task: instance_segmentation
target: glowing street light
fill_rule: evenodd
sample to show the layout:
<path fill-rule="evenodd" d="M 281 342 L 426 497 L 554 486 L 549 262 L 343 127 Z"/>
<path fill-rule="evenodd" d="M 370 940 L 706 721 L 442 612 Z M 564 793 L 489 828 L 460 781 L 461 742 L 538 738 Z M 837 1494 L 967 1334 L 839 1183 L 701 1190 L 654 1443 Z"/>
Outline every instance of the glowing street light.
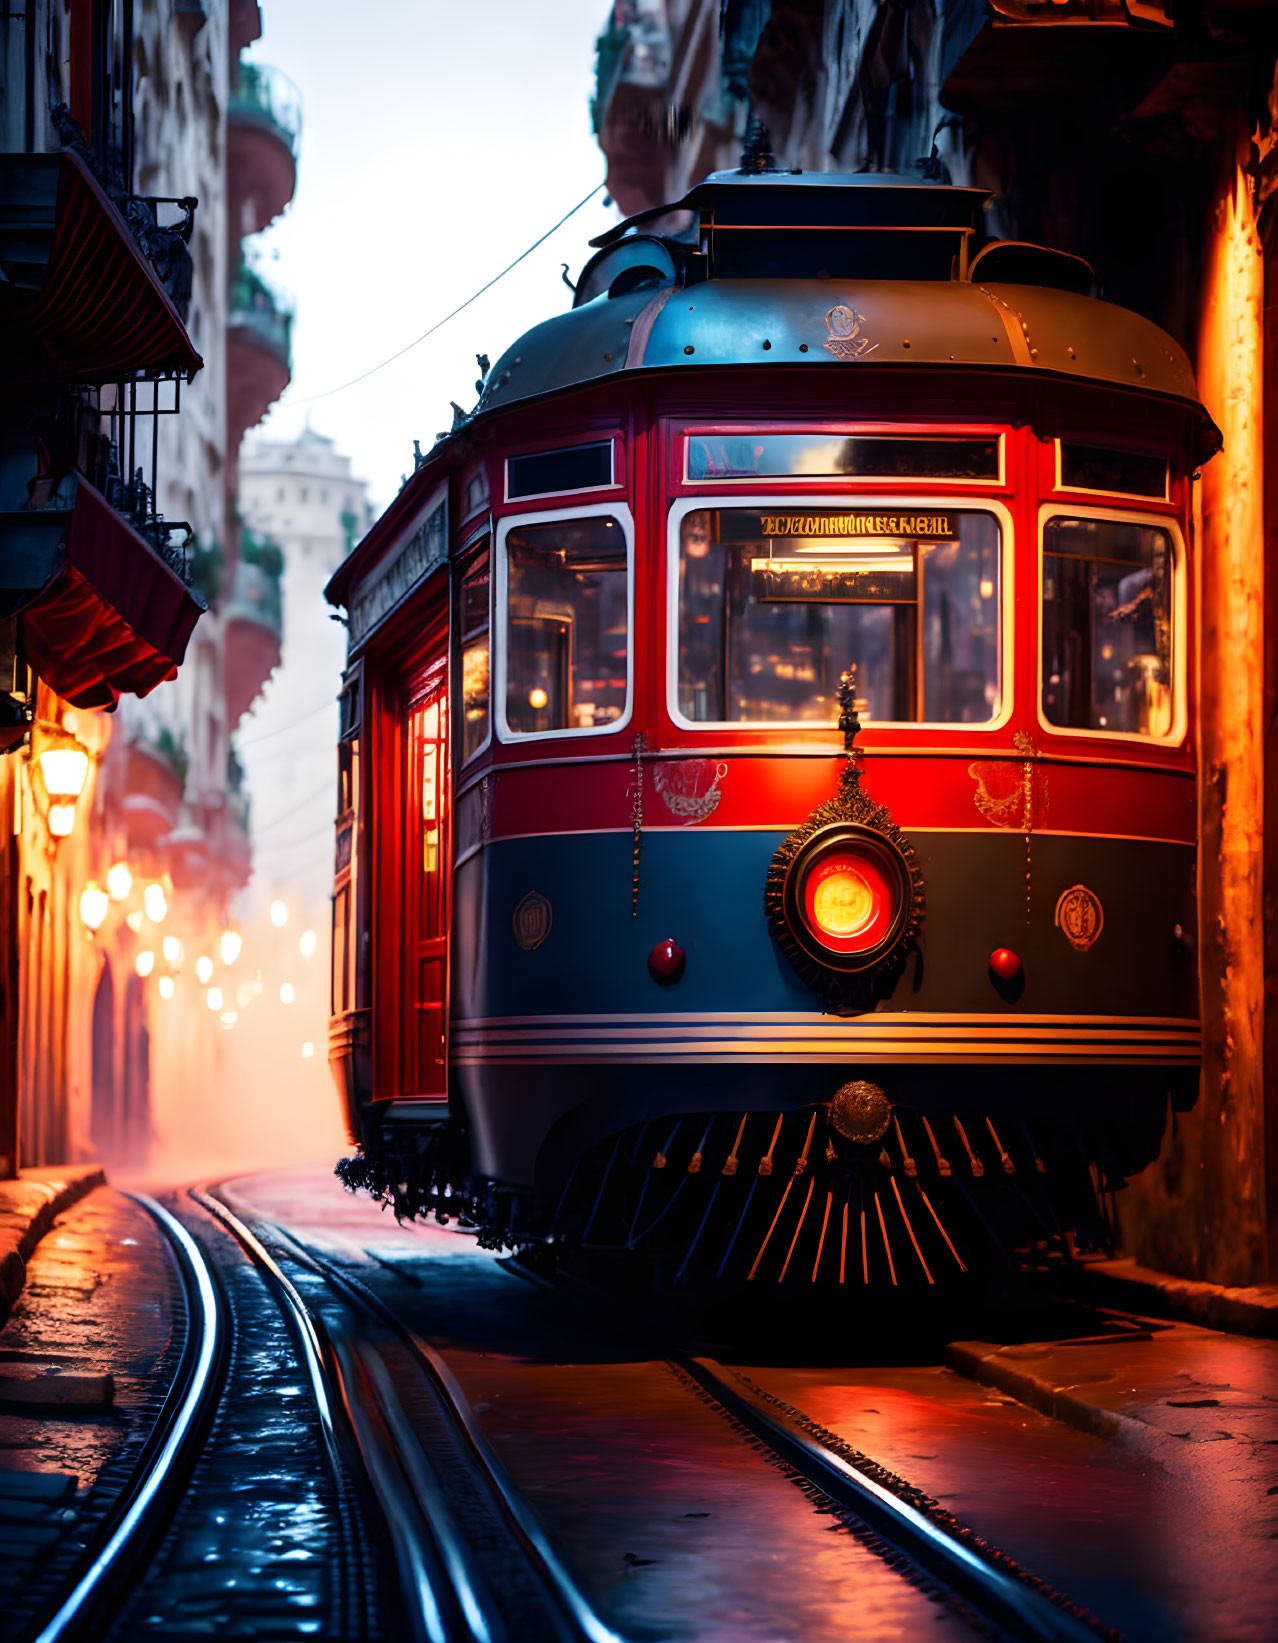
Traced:
<path fill-rule="evenodd" d="M 197 978 L 201 984 L 207 984 L 211 979 L 214 967 L 213 962 L 207 955 L 202 955 L 197 960 L 195 966 Z"/>
<path fill-rule="evenodd" d="M 301 1047 L 301 1055 L 302 1059 L 311 1059 L 314 1055 L 314 1043 L 311 1041 L 305 1041 Z"/>
<path fill-rule="evenodd" d="M 208 989 L 206 999 L 208 1007 L 211 1011 L 220 1012 L 223 1007 L 223 995 L 221 989 L 215 986 Z"/>
<path fill-rule="evenodd" d="M 184 951 L 180 940 L 175 936 L 170 935 L 164 938 L 162 944 L 162 950 L 165 961 L 173 968 L 179 968 L 184 958 Z"/>
<path fill-rule="evenodd" d="M 175 991 L 175 982 L 173 977 L 165 975 L 160 977 L 157 984 L 160 997 L 165 1000 L 169 1000 L 173 998 Z"/>
<path fill-rule="evenodd" d="M 137 953 L 135 960 L 135 968 L 138 975 L 144 978 L 148 976 L 153 972 L 155 964 L 155 953 L 149 949 L 143 949 Z"/>
<path fill-rule="evenodd" d="M 160 883 L 154 882 L 146 887 L 143 899 L 146 916 L 153 922 L 157 924 L 161 923 L 167 915 L 168 906 L 163 887 Z"/>
<path fill-rule="evenodd" d="M 232 1010 L 222 1012 L 220 1019 L 224 1028 L 229 1028 L 235 1024 L 238 1019 L 238 1013 Z"/>
<path fill-rule="evenodd" d="M 90 882 L 82 892 L 79 902 L 79 912 L 81 920 L 89 930 L 96 931 L 103 925 L 109 911 L 110 897 L 96 882 Z"/>
<path fill-rule="evenodd" d="M 233 965 L 241 953 L 243 943 L 241 935 L 234 929 L 228 928 L 221 933 L 220 940 L 220 956 L 223 963 L 227 965 Z"/>
<path fill-rule="evenodd" d="M 302 935 L 299 942 L 299 950 L 304 960 L 309 960 L 315 953 L 318 943 L 317 933 L 312 929 L 308 929 Z"/>
<path fill-rule="evenodd" d="M 77 743 L 47 748 L 37 756 L 41 775 L 50 800 L 68 802 L 73 806 L 83 790 L 87 779 L 89 764 L 89 752 Z"/>
<path fill-rule="evenodd" d="M 281 984 L 279 991 L 280 1002 L 287 1004 L 293 1002 L 295 995 L 293 986 L 290 983 L 286 982 Z"/>
<path fill-rule="evenodd" d="M 118 901 L 126 899 L 132 889 L 133 879 L 131 871 L 125 862 L 119 861 L 112 865 L 106 876 L 106 887 L 111 899 Z"/>
<path fill-rule="evenodd" d="M 48 825 L 51 836 L 60 838 L 69 836 L 73 830 L 76 817 L 76 805 L 72 803 L 59 803 L 51 803 L 48 814 Z"/>
<path fill-rule="evenodd" d="M 277 899 L 271 903 L 269 911 L 270 920 L 276 928 L 284 927 L 288 919 L 288 909 L 286 904 L 283 900 Z"/>

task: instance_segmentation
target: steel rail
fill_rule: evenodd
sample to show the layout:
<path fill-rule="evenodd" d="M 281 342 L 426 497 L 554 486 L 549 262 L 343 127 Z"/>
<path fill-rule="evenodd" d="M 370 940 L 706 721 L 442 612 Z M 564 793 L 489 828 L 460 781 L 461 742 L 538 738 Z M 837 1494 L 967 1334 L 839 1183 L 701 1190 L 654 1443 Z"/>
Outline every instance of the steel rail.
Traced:
<path fill-rule="evenodd" d="M 153 1216 L 174 1254 L 187 1298 L 187 1336 L 171 1392 L 141 1456 L 135 1477 L 111 1518 L 102 1544 L 56 1610 L 35 1635 L 35 1643 L 61 1643 L 93 1620 L 100 1622 L 95 1606 L 112 1579 L 144 1548 L 163 1525 L 158 1513 L 168 1504 L 175 1484 L 184 1484 L 201 1448 L 206 1416 L 220 1393 L 220 1370 L 226 1339 L 225 1302 L 215 1283 L 209 1263 L 190 1232 L 163 1206 L 145 1194 L 128 1194 Z"/>
<path fill-rule="evenodd" d="M 316 1405 L 334 1464 L 341 1467 L 332 1410 L 335 1402 L 341 1405 L 363 1474 L 386 1522 L 410 1622 L 420 1643 L 504 1643 L 505 1633 L 497 1608 L 437 1487 L 414 1457 L 415 1441 L 391 1390 L 387 1372 L 375 1353 L 362 1351 L 328 1332 L 258 1235 L 215 1192 L 191 1194 L 220 1220 L 263 1273 L 279 1305 L 297 1329 Z M 329 1398 L 330 1382 L 337 1398 Z"/>
<path fill-rule="evenodd" d="M 1058 1605 L 1036 1587 L 1005 1572 L 843 1456 L 773 1410 L 755 1389 L 708 1358 L 671 1356 L 671 1365 L 693 1380 L 709 1400 L 750 1432 L 753 1438 L 837 1505 L 851 1513 L 911 1560 L 1017 1638 L 1039 1643 L 1097 1643 L 1098 1637 L 1114 1635 L 1104 1628 L 1097 1629 Z"/>
<path fill-rule="evenodd" d="M 541 1586 L 552 1614 L 559 1620 L 561 1635 L 575 1643 L 632 1643 L 632 1638 L 616 1629 L 597 1611 L 564 1565 L 535 1512 L 529 1507 L 473 1416 L 467 1396 L 439 1352 L 415 1332 L 371 1289 L 292 1237 L 284 1228 L 272 1227 L 272 1234 L 299 1259 L 317 1271 L 337 1293 L 393 1331 L 412 1354 L 445 1414 L 467 1448 L 497 1508 L 519 1542 Z"/>

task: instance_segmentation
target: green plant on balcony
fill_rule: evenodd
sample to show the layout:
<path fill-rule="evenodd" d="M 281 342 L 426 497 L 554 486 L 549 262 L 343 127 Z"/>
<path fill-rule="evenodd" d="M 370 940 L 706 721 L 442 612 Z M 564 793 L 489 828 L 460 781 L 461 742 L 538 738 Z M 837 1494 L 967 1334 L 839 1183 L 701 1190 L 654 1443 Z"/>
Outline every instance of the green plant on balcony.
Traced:
<path fill-rule="evenodd" d="M 237 84 L 230 97 L 229 112 L 232 117 L 246 118 L 270 126 L 295 155 L 301 126 L 301 103 L 300 94 L 290 80 L 279 70 L 240 58 L 238 66 Z"/>
<path fill-rule="evenodd" d="M 282 575 L 284 567 L 284 555 L 282 549 L 271 539 L 254 531 L 249 526 L 242 526 L 241 560 L 246 563 L 260 566 L 269 575 L 278 580 Z"/>
<path fill-rule="evenodd" d="M 173 771 L 184 789 L 190 762 L 189 755 L 184 742 L 177 738 L 168 726 L 164 726 L 157 733 L 152 744 L 155 752 Z"/>
<path fill-rule="evenodd" d="M 269 284 L 241 255 L 238 271 L 231 283 L 229 296 L 230 324 L 246 326 L 291 369 L 291 334 L 292 314 L 280 306 Z"/>
<path fill-rule="evenodd" d="M 225 560 L 216 538 L 211 538 L 207 548 L 197 536 L 193 536 L 189 549 L 189 583 L 200 592 L 211 607 L 216 606 L 220 599 Z"/>
<path fill-rule="evenodd" d="M 615 22 L 615 8 L 610 12 L 608 24 L 596 41 L 596 90 L 590 104 L 591 121 L 593 134 L 598 137 L 602 130 L 618 77 L 632 38 L 630 29 Z"/>

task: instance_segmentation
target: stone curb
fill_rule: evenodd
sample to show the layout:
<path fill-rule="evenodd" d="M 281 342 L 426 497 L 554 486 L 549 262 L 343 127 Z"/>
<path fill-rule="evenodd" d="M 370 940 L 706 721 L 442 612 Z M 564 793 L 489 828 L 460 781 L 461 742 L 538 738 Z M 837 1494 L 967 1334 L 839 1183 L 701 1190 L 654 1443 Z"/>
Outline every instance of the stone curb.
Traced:
<path fill-rule="evenodd" d="M 104 1169 L 97 1165 L 79 1165 L 46 1170 L 23 1170 L 16 1179 L 0 1182 L 0 1328 L 4 1324 L 24 1286 L 26 1267 L 37 1246 L 59 1215 L 96 1187 L 106 1184 Z"/>
<path fill-rule="evenodd" d="M 1057 1384 L 1028 1370 L 1023 1364 L 1001 1356 L 1002 1348 L 990 1342 L 952 1342 L 944 1349 L 947 1366 L 966 1377 L 999 1390 L 1048 1417 L 1063 1421 L 1085 1433 L 1152 1452 L 1163 1449 L 1165 1436 L 1142 1421 L 1088 1402 L 1085 1396 L 1072 1387 Z"/>
<path fill-rule="evenodd" d="M 1073 1275 L 1078 1297 L 1120 1306 L 1148 1316 L 1169 1317 L 1224 1332 L 1278 1339 L 1278 1285 L 1234 1288 L 1176 1277 L 1141 1265 L 1128 1258 L 1078 1264 Z"/>

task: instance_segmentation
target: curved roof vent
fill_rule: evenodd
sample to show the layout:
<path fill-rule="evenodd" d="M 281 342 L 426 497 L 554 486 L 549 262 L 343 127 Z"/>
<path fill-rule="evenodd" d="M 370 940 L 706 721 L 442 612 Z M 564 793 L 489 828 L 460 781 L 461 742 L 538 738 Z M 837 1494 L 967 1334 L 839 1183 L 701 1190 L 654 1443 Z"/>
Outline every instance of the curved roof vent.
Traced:
<path fill-rule="evenodd" d="M 676 278 L 675 262 L 669 242 L 652 235 L 631 235 L 606 247 L 587 262 L 578 278 L 573 303 L 575 309 L 606 292 L 611 297 L 621 296 L 642 286 L 668 283 Z"/>
<path fill-rule="evenodd" d="M 1070 291 L 1085 295 L 1096 294 L 1097 282 L 1093 267 L 1081 257 L 1027 242 L 994 241 L 984 247 L 972 260 L 970 276 L 973 283 L 1012 284 L 1035 286 Z"/>

